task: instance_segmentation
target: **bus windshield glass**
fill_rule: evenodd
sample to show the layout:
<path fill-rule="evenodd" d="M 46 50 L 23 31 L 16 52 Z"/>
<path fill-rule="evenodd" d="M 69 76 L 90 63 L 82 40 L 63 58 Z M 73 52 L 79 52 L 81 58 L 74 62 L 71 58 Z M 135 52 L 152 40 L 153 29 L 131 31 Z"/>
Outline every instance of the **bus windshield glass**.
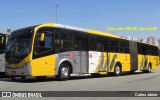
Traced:
<path fill-rule="evenodd" d="M 32 40 L 33 32 L 33 28 L 24 28 L 26 29 L 22 29 L 17 31 L 12 32 L 9 38 L 6 48 L 5 53 L 6 51 L 6 58 L 11 59 L 9 58 L 19 59 L 23 60 L 21 59 L 25 57 L 30 53 L 31 49 Z"/>

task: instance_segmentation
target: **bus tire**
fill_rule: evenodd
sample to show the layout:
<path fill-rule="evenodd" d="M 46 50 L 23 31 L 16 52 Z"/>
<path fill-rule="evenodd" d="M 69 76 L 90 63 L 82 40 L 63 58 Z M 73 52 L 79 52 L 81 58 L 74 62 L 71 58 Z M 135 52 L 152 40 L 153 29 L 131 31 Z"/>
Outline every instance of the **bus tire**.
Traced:
<path fill-rule="evenodd" d="M 152 69 L 151 64 L 149 64 L 147 72 L 150 73 L 151 73 Z"/>
<path fill-rule="evenodd" d="M 35 77 L 39 80 L 43 80 L 46 79 L 46 76 L 37 76 Z"/>
<path fill-rule="evenodd" d="M 142 72 L 147 73 L 151 73 L 152 70 L 151 65 L 150 63 L 148 66 L 148 70 L 145 70 Z"/>
<path fill-rule="evenodd" d="M 62 64 L 60 65 L 57 78 L 61 81 L 68 80 L 70 77 L 70 69 L 69 65 L 64 63 L 65 64 Z"/>
<path fill-rule="evenodd" d="M 119 63 L 116 63 L 115 67 L 114 68 L 114 76 L 120 76 L 122 72 L 121 69 L 121 67 Z"/>

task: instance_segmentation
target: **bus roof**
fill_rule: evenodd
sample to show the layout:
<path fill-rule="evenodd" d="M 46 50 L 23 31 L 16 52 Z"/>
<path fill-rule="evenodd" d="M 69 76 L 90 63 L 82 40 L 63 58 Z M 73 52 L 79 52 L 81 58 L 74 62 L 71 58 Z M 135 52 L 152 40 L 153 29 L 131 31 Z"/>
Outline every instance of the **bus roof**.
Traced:
<path fill-rule="evenodd" d="M 141 42 L 139 41 L 137 41 L 135 42 L 147 45 L 154 46 L 158 48 L 158 46 L 153 44 Z"/>
<path fill-rule="evenodd" d="M 90 34 L 100 35 L 105 36 L 117 38 L 121 38 L 122 37 L 109 33 L 103 32 L 90 29 L 81 28 L 67 25 L 59 24 L 54 24 L 55 27 L 59 28 L 63 28 L 77 31 L 86 32 Z"/>
<path fill-rule="evenodd" d="M 85 32 L 91 34 L 99 35 L 104 36 L 111 37 L 119 39 L 128 40 L 125 38 L 123 38 L 120 36 L 105 32 L 97 31 L 95 30 L 82 28 L 73 26 L 66 25 L 62 24 L 50 23 L 44 23 L 46 24 L 41 24 L 33 26 L 30 26 L 34 28 L 35 26 L 35 28 L 48 26 L 60 28 L 71 30 L 80 31 L 81 32 Z M 156 45 L 151 44 L 147 43 L 143 43 L 143 42 L 136 41 L 137 43 L 141 43 L 149 45 L 156 46 Z M 25 28 L 30 28 L 28 27 L 27 27 Z M 128 41 L 130 41 L 129 39 Z"/>
<path fill-rule="evenodd" d="M 55 27 L 68 29 L 78 31 L 86 32 L 92 34 L 106 36 L 116 38 L 127 40 L 127 39 L 120 37 L 122 36 L 115 35 L 111 33 L 103 32 L 90 29 L 86 29 L 72 26 L 60 24 L 56 24 L 52 23 L 56 26 Z M 143 43 L 144 42 L 135 41 L 138 43 L 142 43 L 147 45 L 155 46 L 157 45 L 147 43 Z M 133 40 L 129 40 L 127 41 L 131 41 Z"/>

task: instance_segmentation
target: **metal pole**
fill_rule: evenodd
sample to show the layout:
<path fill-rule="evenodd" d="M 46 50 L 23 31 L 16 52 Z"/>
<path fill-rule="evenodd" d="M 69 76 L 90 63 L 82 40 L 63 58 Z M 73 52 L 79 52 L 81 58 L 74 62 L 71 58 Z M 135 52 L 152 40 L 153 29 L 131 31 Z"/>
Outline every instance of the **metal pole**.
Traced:
<path fill-rule="evenodd" d="M 55 4 L 56 10 L 56 24 L 57 22 L 57 12 L 58 14 L 57 10 L 59 6 L 59 4 L 57 4 L 56 6 Z"/>

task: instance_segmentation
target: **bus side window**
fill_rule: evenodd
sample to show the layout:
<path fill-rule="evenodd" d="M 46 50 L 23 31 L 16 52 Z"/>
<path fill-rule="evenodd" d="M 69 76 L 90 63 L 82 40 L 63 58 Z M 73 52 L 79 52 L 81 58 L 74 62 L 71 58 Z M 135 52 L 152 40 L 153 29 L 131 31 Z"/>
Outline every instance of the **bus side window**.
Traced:
<path fill-rule="evenodd" d="M 55 46 L 54 44 L 55 48 L 55 52 L 58 52 L 72 50 L 73 49 L 72 34 L 72 33 L 66 31 L 65 33 L 63 30 L 57 30 L 55 33 Z"/>
<path fill-rule="evenodd" d="M 120 52 L 123 53 L 129 53 L 129 42 L 122 40 L 120 42 L 119 48 L 120 46 Z"/>
<path fill-rule="evenodd" d="M 89 51 L 97 51 L 96 45 L 97 43 L 96 42 L 96 38 L 94 36 L 90 36 L 89 43 Z"/>
<path fill-rule="evenodd" d="M 75 39 L 74 44 L 74 48 L 77 52 L 78 51 L 80 50 L 79 39 L 80 38 L 75 38 L 74 36 L 74 41 Z"/>
<path fill-rule="evenodd" d="M 43 33 L 45 34 L 44 41 L 40 41 L 40 37 L 41 33 L 39 33 L 38 32 L 36 41 L 35 46 L 35 54 L 43 53 L 44 52 L 52 50 L 52 35 L 47 33 Z"/>
<path fill-rule="evenodd" d="M 98 44 L 97 42 L 97 50 L 101 52 L 104 52 L 104 43 L 103 42 L 99 42 Z"/>
<path fill-rule="evenodd" d="M 138 54 L 142 54 L 142 50 L 141 45 L 140 43 L 137 43 L 138 49 Z"/>
<path fill-rule="evenodd" d="M 120 50 L 119 41 L 115 39 L 110 39 L 109 42 L 108 46 L 109 44 L 109 51 L 111 52 L 115 52 L 116 53 L 120 52 Z"/>
<path fill-rule="evenodd" d="M 52 46 L 51 43 L 52 45 L 51 41 L 52 43 L 51 38 L 52 40 L 51 35 L 47 35 L 45 36 L 45 40 L 44 47 L 47 48 L 52 48 Z"/>
<path fill-rule="evenodd" d="M 75 37 L 74 40 L 74 49 L 77 51 L 87 51 L 88 49 L 88 39 L 87 38 L 79 37 L 81 38 Z"/>

